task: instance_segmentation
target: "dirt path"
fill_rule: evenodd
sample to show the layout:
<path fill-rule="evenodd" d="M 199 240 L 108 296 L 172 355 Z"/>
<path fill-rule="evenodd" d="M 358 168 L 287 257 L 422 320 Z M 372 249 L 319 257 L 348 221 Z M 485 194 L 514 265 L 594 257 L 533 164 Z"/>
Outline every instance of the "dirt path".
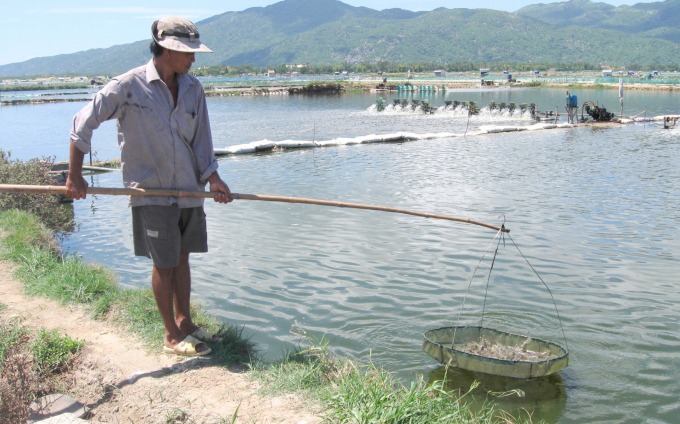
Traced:
<path fill-rule="evenodd" d="M 0 262 L 0 301 L 8 307 L 0 312 L 0 319 L 21 319 L 24 325 L 33 328 L 59 329 L 70 337 L 85 340 L 86 345 L 72 375 L 73 397 L 92 408 L 91 422 L 114 424 L 119 423 L 229 423 L 238 407 L 237 423 L 282 423 L 309 424 L 321 422 L 320 418 L 309 411 L 310 406 L 294 395 L 263 397 L 257 394 L 258 385 L 240 373 L 205 365 L 206 359 L 190 359 L 182 361 L 182 357 L 150 353 L 137 345 L 131 337 L 123 333 L 109 323 L 91 320 L 81 311 L 75 308 L 63 307 L 52 301 L 28 298 L 23 295 L 20 284 L 11 278 L 11 264 Z"/>

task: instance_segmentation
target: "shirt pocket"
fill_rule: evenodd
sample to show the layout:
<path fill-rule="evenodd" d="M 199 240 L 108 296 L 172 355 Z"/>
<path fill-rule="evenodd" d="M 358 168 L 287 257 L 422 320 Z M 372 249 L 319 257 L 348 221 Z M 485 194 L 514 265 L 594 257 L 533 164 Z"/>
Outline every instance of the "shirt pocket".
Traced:
<path fill-rule="evenodd" d="M 188 143 L 192 143 L 195 135 L 198 119 L 198 115 L 194 112 L 186 112 L 181 115 L 181 119 L 179 123 L 179 130 L 180 134 L 184 140 Z"/>

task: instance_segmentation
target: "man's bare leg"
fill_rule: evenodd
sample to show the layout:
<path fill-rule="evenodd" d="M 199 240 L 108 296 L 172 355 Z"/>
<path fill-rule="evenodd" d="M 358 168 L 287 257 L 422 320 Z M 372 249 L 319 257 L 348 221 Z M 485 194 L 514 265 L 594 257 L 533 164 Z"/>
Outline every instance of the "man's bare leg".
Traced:
<path fill-rule="evenodd" d="M 175 320 L 175 315 L 173 305 L 173 301 L 179 297 L 186 298 L 186 303 L 179 301 L 179 308 L 189 304 L 188 295 L 180 294 L 175 291 L 173 281 L 176 279 L 175 274 L 182 275 L 182 263 L 184 262 L 188 273 L 188 254 L 181 254 L 185 255 L 184 260 L 180 257 L 180 266 L 173 268 L 163 268 L 153 267 L 152 278 L 152 286 L 157 305 L 165 327 L 165 345 L 169 347 L 173 348 L 185 338 L 189 333 L 182 331 Z M 209 349 L 205 344 L 201 343 L 196 346 L 197 353 Z M 189 322 L 191 322 L 188 307 L 181 313 L 189 317 Z M 187 291 L 190 292 L 190 278 L 187 285 Z M 178 286 L 184 286 L 182 283 Z"/>
<path fill-rule="evenodd" d="M 190 307 L 191 277 L 189 261 L 189 253 L 180 253 L 180 263 L 173 273 L 172 280 L 174 294 L 175 316 L 175 323 L 182 332 L 189 335 L 193 334 L 199 327 L 193 323 L 191 316 Z M 219 342 L 222 338 L 216 337 L 211 342 Z"/>
<path fill-rule="evenodd" d="M 189 260 L 189 253 L 181 252 L 179 265 L 174 270 L 172 277 L 172 284 L 174 296 L 175 314 L 175 322 L 178 328 L 185 334 L 191 334 L 196 331 L 198 327 L 194 324 L 191 318 L 190 305 L 191 279 Z"/>

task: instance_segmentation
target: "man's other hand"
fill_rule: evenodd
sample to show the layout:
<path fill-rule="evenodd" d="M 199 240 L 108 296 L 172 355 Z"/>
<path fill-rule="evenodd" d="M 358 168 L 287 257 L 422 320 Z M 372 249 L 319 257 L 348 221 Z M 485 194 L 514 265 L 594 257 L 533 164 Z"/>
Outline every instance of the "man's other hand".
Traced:
<path fill-rule="evenodd" d="M 66 196 L 72 199 L 77 200 L 86 198 L 86 192 L 88 184 L 82 175 L 78 176 L 71 176 L 70 173 L 65 184 L 66 190 Z"/>
<path fill-rule="evenodd" d="M 230 190 L 228 186 L 219 176 L 217 172 L 215 172 L 207 179 L 210 184 L 210 192 L 217 192 L 214 198 L 215 202 L 224 203 L 229 203 L 233 201 Z"/>

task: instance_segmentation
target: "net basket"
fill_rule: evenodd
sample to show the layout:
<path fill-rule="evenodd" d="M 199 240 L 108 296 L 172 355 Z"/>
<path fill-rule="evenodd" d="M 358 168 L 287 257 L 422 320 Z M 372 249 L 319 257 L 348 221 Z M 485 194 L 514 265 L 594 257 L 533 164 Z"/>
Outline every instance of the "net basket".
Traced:
<path fill-rule="evenodd" d="M 443 364 L 466 370 L 501 376 L 520 378 L 534 378 L 549 375 L 564 369 L 568 364 L 568 351 L 556 343 L 488 328 L 472 326 L 455 326 L 441 328 L 428 331 L 424 334 L 423 350 L 430 356 Z M 476 343 L 483 340 L 492 345 L 503 346 L 540 354 L 541 358 L 529 359 L 503 359 L 465 351 L 462 347 L 470 343 Z"/>

